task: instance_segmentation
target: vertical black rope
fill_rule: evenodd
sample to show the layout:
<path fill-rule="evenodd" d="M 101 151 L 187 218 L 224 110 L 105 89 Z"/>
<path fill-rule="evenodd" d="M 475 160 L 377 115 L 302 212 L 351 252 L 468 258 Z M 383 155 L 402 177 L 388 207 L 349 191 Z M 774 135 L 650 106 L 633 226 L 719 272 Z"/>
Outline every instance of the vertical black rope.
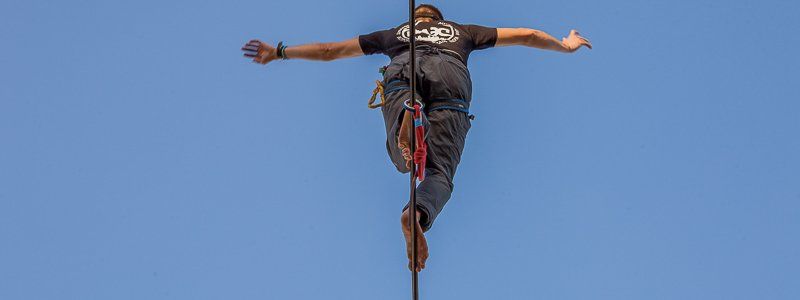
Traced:
<path fill-rule="evenodd" d="M 416 164 L 412 162 L 410 185 L 410 198 L 409 213 L 410 211 L 409 225 L 411 230 L 412 264 L 412 300 L 418 300 L 419 296 L 418 289 L 418 276 L 417 269 L 418 265 L 417 236 L 417 231 L 416 178 Z M 410 106 L 414 107 L 416 99 L 416 76 L 417 72 L 415 47 L 416 45 L 415 16 L 414 12 L 415 8 L 415 0 L 409 0 L 409 22 L 410 60 L 411 74 L 410 79 L 411 97 Z M 414 126 L 410 126 L 410 135 L 411 137 L 410 148 L 412 155 L 416 150 L 416 139 Z"/>

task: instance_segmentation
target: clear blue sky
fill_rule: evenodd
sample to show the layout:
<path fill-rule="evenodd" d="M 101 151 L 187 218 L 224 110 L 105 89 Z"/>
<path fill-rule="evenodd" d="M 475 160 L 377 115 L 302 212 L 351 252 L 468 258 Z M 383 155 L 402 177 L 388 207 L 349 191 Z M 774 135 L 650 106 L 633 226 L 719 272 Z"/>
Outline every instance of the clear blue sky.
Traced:
<path fill-rule="evenodd" d="M 410 282 L 398 215 L 407 198 L 407 177 L 395 172 L 386 155 L 381 113 L 366 109 L 366 102 L 385 57 L 373 56 L 328 63 L 289 61 L 261 67 L 241 58 L 240 46 L 251 38 L 292 44 L 339 40 L 398 25 L 406 19 L 406 1 L 1 1 L 0 8 L 0 299 L 408 299 Z M 800 103 L 797 96 L 800 40 L 797 1 L 483 1 L 435 1 L 449 20 L 490 26 L 533 27 L 560 37 L 575 27 L 592 40 L 596 50 L 567 55 L 520 48 L 491 49 L 473 54 L 470 63 L 474 84 L 474 120 L 452 199 L 430 233 L 431 259 L 421 277 L 422 299 L 800 299 Z"/>

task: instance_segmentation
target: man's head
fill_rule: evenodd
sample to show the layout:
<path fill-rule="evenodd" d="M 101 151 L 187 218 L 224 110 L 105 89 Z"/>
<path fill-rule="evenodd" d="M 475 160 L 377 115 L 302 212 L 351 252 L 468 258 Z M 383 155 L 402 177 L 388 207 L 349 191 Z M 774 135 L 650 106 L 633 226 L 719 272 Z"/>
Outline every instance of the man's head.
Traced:
<path fill-rule="evenodd" d="M 440 10 L 436 7 L 432 5 L 428 4 L 421 4 L 415 8 L 415 18 L 430 18 L 439 21 L 444 20 L 443 16 Z"/>

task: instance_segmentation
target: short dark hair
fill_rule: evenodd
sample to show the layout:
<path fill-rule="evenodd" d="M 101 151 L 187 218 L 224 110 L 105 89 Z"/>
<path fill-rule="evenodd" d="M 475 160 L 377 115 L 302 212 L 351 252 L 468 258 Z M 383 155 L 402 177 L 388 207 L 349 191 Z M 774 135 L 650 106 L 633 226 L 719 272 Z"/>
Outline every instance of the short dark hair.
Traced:
<path fill-rule="evenodd" d="M 436 7 L 432 5 L 428 4 L 420 4 L 422 5 L 418 5 L 415 9 L 415 14 L 418 17 L 431 17 L 438 20 L 444 20 L 443 15 L 440 10 Z M 434 14 L 435 15 L 423 14 L 417 14 L 416 11 L 420 10 L 421 9 L 427 9 L 433 12 Z"/>

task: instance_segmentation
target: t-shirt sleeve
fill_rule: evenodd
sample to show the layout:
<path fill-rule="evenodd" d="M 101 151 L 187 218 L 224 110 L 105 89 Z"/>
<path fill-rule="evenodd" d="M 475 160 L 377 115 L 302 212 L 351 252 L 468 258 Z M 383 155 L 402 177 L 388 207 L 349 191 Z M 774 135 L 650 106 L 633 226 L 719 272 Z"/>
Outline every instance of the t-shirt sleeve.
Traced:
<path fill-rule="evenodd" d="M 465 25 L 466 28 L 473 41 L 473 50 L 479 50 L 494 47 L 496 43 L 497 39 L 497 30 L 496 28 L 480 26 L 481 25 Z"/>
<path fill-rule="evenodd" d="M 392 30 L 381 30 L 365 35 L 361 35 L 358 37 L 360 46 L 362 51 L 365 55 L 370 55 L 379 53 L 383 53 L 386 49 L 386 36 L 392 35 Z"/>

